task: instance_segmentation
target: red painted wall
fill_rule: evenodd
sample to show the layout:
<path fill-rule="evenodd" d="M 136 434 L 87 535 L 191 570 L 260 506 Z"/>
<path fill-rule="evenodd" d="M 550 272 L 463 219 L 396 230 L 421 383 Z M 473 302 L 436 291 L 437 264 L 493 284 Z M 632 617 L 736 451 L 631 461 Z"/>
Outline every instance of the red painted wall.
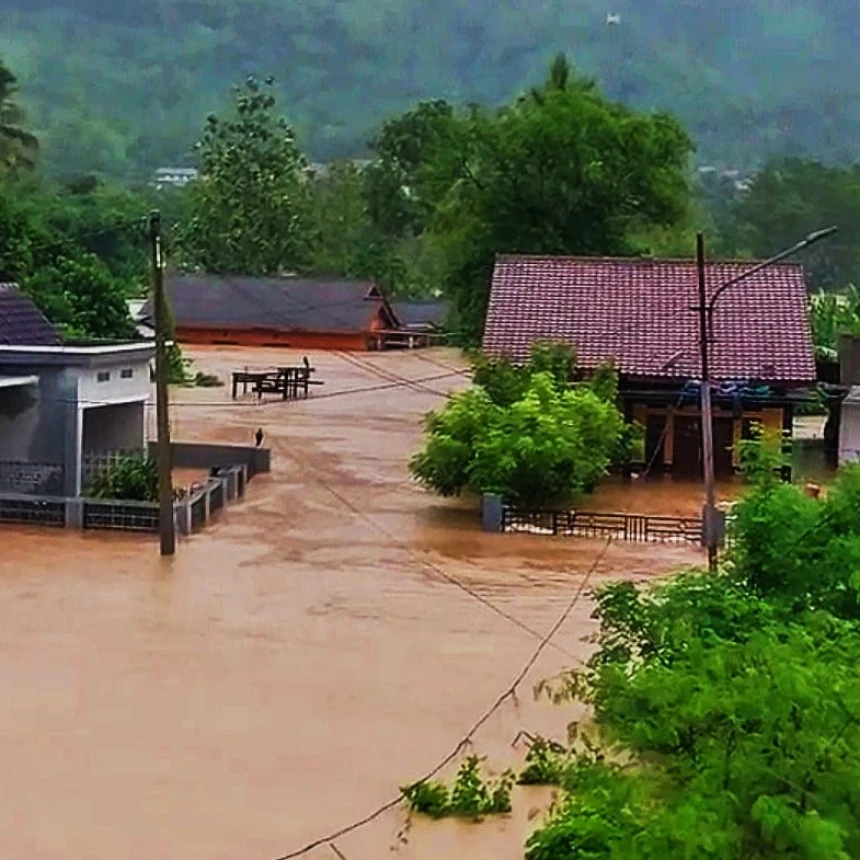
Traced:
<path fill-rule="evenodd" d="M 175 330 L 176 339 L 182 344 L 203 344 L 208 345 L 219 344 L 249 346 L 272 346 L 314 350 L 329 350 L 360 351 L 375 348 L 368 342 L 375 340 L 369 333 L 333 333 L 306 331 L 290 332 L 257 329 L 249 330 L 235 330 L 197 327 L 189 328 L 177 326 Z"/>

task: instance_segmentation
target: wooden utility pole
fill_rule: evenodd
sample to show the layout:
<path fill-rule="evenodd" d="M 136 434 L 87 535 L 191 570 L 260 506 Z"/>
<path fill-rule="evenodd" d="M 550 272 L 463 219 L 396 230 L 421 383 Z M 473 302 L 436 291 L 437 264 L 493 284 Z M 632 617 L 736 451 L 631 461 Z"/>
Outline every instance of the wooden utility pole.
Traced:
<path fill-rule="evenodd" d="M 702 233 L 697 233 L 698 306 L 700 333 L 701 396 L 701 419 L 703 471 L 705 487 L 705 503 L 703 511 L 703 538 L 707 550 L 709 572 L 716 572 L 717 566 L 716 502 L 713 440 L 713 422 L 709 360 L 710 310 L 706 293 L 706 272 L 704 238 Z"/>
<path fill-rule="evenodd" d="M 152 260 L 153 302 L 155 333 L 157 453 L 159 496 L 159 519 L 160 549 L 162 557 L 175 555 L 175 529 L 173 503 L 171 442 L 170 437 L 168 375 L 169 365 L 167 340 L 168 336 L 168 322 L 166 300 L 164 289 L 160 212 L 152 211 L 149 222 Z"/>

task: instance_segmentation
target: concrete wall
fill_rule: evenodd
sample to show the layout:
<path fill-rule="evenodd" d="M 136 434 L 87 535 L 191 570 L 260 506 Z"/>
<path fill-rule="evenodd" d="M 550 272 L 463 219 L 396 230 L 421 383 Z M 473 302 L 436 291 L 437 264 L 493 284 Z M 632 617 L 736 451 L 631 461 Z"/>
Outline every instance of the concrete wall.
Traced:
<path fill-rule="evenodd" d="M 196 443 L 172 442 L 173 465 L 177 468 L 204 469 L 246 464 L 250 475 L 270 472 L 270 449 L 245 446 L 235 446 L 210 443 Z M 155 457 L 156 451 L 156 442 L 149 442 L 150 453 Z"/>
<path fill-rule="evenodd" d="M 89 367 L 80 367 L 75 370 L 78 380 L 78 396 L 82 407 L 139 401 L 145 401 L 150 397 L 151 389 L 149 373 L 149 362 L 139 360 L 122 362 L 121 356 L 117 356 L 115 361 L 108 365 Z"/>
<path fill-rule="evenodd" d="M 139 401 L 112 405 L 94 406 L 83 409 L 83 422 L 82 451 L 84 455 L 88 454 L 121 450 L 139 450 L 145 447 L 145 404 Z"/>
<path fill-rule="evenodd" d="M 38 385 L 20 389 L 7 389 L 0 391 L 0 460 L 18 460 L 38 463 L 63 465 L 65 470 L 65 494 L 74 495 L 75 467 L 77 451 L 77 378 L 73 370 L 58 367 L 16 366 L 15 375 L 35 375 L 39 377 Z"/>
<path fill-rule="evenodd" d="M 860 460 L 860 387 L 852 388 L 850 395 L 842 402 L 841 418 L 839 430 L 839 443 L 838 460 L 839 464 Z"/>

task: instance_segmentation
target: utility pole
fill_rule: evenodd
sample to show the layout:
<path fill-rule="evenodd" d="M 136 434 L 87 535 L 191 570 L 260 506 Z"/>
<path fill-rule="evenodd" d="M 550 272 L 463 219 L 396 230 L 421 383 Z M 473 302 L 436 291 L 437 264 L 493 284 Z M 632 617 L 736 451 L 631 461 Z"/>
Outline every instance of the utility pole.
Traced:
<path fill-rule="evenodd" d="M 697 234 L 698 306 L 700 334 L 702 452 L 705 489 L 705 503 L 703 511 L 703 536 L 708 556 L 708 568 L 711 573 L 717 572 L 715 469 L 713 445 L 713 422 L 709 357 L 709 344 L 710 330 L 709 309 L 706 292 L 706 272 L 704 238 L 701 232 Z"/>
<path fill-rule="evenodd" d="M 719 535 L 722 527 L 717 516 L 715 482 L 715 468 L 713 442 L 713 420 L 709 352 L 714 310 L 717 301 L 726 290 L 740 282 L 802 250 L 835 234 L 839 229 L 835 226 L 808 234 L 805 238 L 783 251 L 754 265 L 722 284 L 707 298 L 704 236 L 701 232 L 697 234 L 698 305 L 695 309 L 699 314 L 700 336 L 702 451 L 703 459 L 703 474 L 705 485 L 705 504 L 703 510 L 703 539 L 707 549 L 709 571 L 713 573 L 717 571 L 717 554 Z"/>
<path fill-rule="evenodd" d="M 172 462 L 169 417 L 168 371 L 169 365 L 167 346 L 168 325 L 166 299 L 164 291 L 160 212 L 152 211 L 149 221 L 152 260 L 153 300 L 155 334 L 157 453 L 159 500 L 159 518 L 160 550 L 162 557 L 175 555 L 175 534 L 172 479 Z"/>

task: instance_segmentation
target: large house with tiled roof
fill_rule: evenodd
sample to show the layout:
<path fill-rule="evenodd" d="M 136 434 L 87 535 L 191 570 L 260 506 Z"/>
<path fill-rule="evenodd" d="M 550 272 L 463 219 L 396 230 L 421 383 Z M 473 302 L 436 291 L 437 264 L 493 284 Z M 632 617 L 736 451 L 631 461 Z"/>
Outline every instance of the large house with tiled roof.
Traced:
<path fill-rule="evenodd" d="M 586 258 L 506 255 L 496 260 L 482 346 L 487 354 L 525 361 L 535 341 L 564 341 L 575 349 L 580 367 L 587 372 L 608 361 L 617 367 L 625 415 L 645 428 L 644 463 L 655 471 L 667 470 L 685 478 L 701 475 L 700 373 L 697 269 L 693 260 Z M 725 290 L 715 307 L 710 348 L 711 374 L 715 387 L 714 437 L 717 473 L 727 474 L 737 466 L 737 441 L 750 435 L 755 424 L 791 432 L 794 408 L 817 378 L 808 314 L 807 289 L 801 266 L 783 263 L 765 269 Z M 712 295 L 721 285 L 753 266 L 754 262 L 710 262 L 706 272 L 707 295 Z"/>

